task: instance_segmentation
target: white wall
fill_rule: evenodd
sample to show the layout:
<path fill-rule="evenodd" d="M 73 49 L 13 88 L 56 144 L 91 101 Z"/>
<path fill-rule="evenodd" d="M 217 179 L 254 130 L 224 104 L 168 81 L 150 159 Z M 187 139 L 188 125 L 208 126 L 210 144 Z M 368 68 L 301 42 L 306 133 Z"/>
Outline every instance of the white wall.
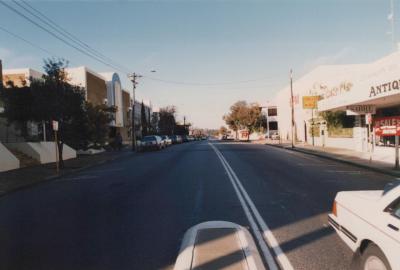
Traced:
<path fill-rule="evenodd" d="M 0 172 L 16 169 L 20 167 L 20 163 L 18 159 L 1 143 L 0 144 Z"/>
<path fill-rule="evenodd" d="M 19 143 L 8 143 L 7 146 L 12 149 L 15 149 L 29 156 L 38 161 L 42 164 L 51 163 L 56 161 L 56 151 L 54 142 L 23 142 Z M 65 160 L 73 158 L 76 158 L 76 151 L 64 143 L 63 150 L 63 159 Z"/>

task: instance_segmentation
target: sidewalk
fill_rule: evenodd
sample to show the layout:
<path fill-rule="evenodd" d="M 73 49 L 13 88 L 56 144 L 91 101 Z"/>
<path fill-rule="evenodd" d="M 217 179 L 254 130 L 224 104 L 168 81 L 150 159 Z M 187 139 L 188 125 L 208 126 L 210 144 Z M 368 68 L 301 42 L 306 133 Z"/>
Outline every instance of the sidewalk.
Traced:
<path fill-rule="evenodd" d="M 127 147 L 120 151 L 108 151 L 94 155 L 79 155 L 77 158 L 64 161 L 65 168 L 61 170 L 59 175 L 57 175 L 56 170 L 55 163 L 44 164 L 3 172 L 0 173 L 0 197 L 8 193 L 28 187 L 54 179 L 60 176 L 66 175 L 97 165 L 120 158 L 129 156 L 134 154 L 129 147 Z"/>
<path fill-rule="evenodd" d="M 394 160 L 395 159 L 391 160 L 378 154 L 374 155 L 371 161 L 369 153 L 359 152 L 347 149 L 328 147 L 313 146 L 306 144 L 296 144 L 295 148 L 291 148 L 291 143 L 287 142 L 271 141 L 270 140 L 265 142 L 266 145 L 269 145 L 308 154 L 353 165 L 364 168 L 398 177 L 400 177 L 400 170 L 394 170 Z"/>

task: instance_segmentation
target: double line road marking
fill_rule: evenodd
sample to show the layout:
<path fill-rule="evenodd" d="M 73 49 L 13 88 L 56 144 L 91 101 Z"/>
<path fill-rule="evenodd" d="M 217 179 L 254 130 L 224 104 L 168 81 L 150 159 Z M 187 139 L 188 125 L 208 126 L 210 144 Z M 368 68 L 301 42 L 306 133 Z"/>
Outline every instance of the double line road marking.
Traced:
<path fill-rule="evenodd" d="M 277 261 L 281 269 L 286 270 L 292 270 L 294 269 L 287 257 L 279 246 L 278 242 L 256 208 L 253 202 L 244 188 L 236 174 L 233 170 L 220 151 L 211 143 L 209 143 L 210 146 L 215 152 L 222 164 L 229 178 L 239 200 L 247 218 L 261 250 L 264 258 L 268 266 L 269 270 L 278 270 L 279 268 L 276 262 Z M 276 261 L 271 253 L 270 248 L 272 249 L 276 257 Z"/>

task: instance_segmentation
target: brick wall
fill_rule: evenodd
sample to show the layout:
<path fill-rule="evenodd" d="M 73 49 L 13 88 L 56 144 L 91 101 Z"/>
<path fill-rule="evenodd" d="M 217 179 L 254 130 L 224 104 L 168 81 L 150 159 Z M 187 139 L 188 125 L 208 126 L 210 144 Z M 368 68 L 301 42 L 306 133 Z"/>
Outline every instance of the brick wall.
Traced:
<path fill-rule="evenodd" d="M 107 97 L 107 91 L 106 84 L 104 80 L 88 72 L 87 73 L 87 101 L 90 102 L 95 105 L 99 105 L 104 103 L 104 99 L 108 98 Z"/>
<path fill-rule="evenodd" d="M 122 91 L 122 104 L 123 120 L 123 124 L 125 127 L 131 125 L 131 120 L 130 115 L 128 115 L 129 110 L 130 106 L 130 94 L 124 91 Z"/>

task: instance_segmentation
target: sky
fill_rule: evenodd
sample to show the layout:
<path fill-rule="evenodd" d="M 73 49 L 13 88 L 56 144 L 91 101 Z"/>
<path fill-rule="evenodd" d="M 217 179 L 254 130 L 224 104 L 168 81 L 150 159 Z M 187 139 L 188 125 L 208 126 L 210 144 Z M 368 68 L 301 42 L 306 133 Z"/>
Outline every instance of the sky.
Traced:
<path fill-rule="evenodd" d="M 363 63 L 373 61 L 390 53 L 394 50 L 389 32 L 391 28 L 387 17 L 390 12 L 390 0 L 320 0 L 210 1 L 173 0 L 133 1 L 27 1 L 31 6 L 38 10 L 86 43 L 117 63 L 126 67 L 131 71 L 143 75 L 136 90 L 137 99 L 151 100 L 153 105 L 159 107 L 174 105 L 178 108 L 178 120 L 182 121 L 183 116 L 197 128 L 218 128 L 224 124 L 222 116 L 228 112 L 231 105 L 239 100 L 264 104 L 273 99 L 275 94 L 289 83 L 289 70 L 293 68 L 295 80 L 320 65 Z M 0 55 L 4 69 L 29 67 L 42 71 L 43 59 L 54 56 L 68 59 L 70 67 L 86 66 L 98 72 L 117 71 L 70 47 L 0 4 Z M 395 0 L 395 27 L 399 29 L 400 0 Z M 125 73 L 118 71 L 125 89 L 132 89 Z M 5 32 L 1 28 L 20 36 L 32 44 L 20 40 Z M 18 7 L 13 1 L 5 1 L 10 5 Z M 42 47 L 46 52 L 31 45 Z"/>

